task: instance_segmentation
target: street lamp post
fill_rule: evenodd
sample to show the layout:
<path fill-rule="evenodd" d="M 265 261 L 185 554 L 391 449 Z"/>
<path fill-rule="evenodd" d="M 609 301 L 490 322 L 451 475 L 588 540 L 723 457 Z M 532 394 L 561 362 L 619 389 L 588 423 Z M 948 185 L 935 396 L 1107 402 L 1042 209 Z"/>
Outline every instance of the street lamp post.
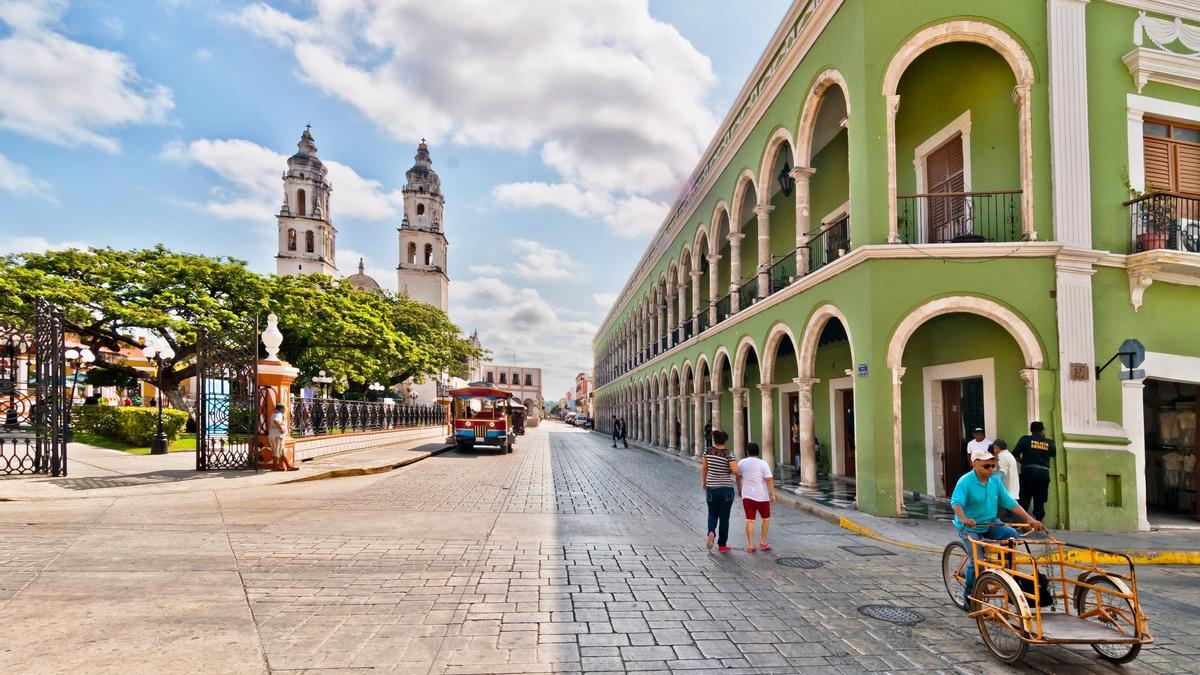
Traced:
<path fill-rule="evenodd" d="M 75 389 L 81 367 L 92 363 L 97 359 L 89 347 L 84 346 L 80 349 L 71 348 L 65 351 L 64 356 L 72 365 L 72 378 L 70 394 L 63 419 L 63 433 L 65 441 L 69 443 L 73 441 L 73 431 L 71 420 L 75 397 Z"/>
<path fill-rule="evenodd" d="M 372 392 L 376 400 L 378 400 L 380 393 L 386 389 L 386 387 L 380 383 L 374 382 L 367 386 L 367 389 Z"/>
<path fill-rule="evenodd" d="M 166 454 L 168 450 L 168 442 L 163 427 L 163 402 L 162 379 L 162 368 L 164 361 L 168 361 L 175 356 L 173 349 L 165 342 L 157 345 L 149 343 L 143 350 L 143 355 L 148 361 L 152 361 L 156 364 L 157 398 L 158 413 L 157 418 L 157 432 L 151 447 L 151 454 Z"/>
<path fill-rule="evenodd" d="M 312 382 L 321 386 L 322 398 L 328 398 L 327 386 L 333 382 L 333 378 L 331 376 L 327 376 L 325 370 L 320 370 L 318 375 L 311 378 Z"/>

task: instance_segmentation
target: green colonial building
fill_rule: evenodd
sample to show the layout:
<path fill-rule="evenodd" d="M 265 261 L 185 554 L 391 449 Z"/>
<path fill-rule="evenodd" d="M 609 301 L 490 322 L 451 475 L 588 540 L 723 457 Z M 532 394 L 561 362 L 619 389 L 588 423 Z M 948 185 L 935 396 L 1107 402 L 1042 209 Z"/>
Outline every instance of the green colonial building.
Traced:
<path fill-rule="evenodd" d="M 705 424 L 728 431 L 739 455 L 748 440 L 759 443 L 787 482 L 801 486 L 840 485 L 869 514 L 898 515 L 916 498 L 944 498 L 966 468 L 962 443 L 975 425 L 1012 443 L 1039 419 L 1058 444 L 1046 522 L 1074 529 L 1135 530 L 1196 515 L 1195 466 L 1200 360 L 1200 7 L 1181 0 L 800 0 L 794 3 L 594 339 L 598 427 L 617 414 L 628 421 L 630 438 L 692 456 L 701 451 Z M 1128 337 L 1145 344 L 1145 361 L 1126 379 L 1118 362 L 1096 373 Z"/>

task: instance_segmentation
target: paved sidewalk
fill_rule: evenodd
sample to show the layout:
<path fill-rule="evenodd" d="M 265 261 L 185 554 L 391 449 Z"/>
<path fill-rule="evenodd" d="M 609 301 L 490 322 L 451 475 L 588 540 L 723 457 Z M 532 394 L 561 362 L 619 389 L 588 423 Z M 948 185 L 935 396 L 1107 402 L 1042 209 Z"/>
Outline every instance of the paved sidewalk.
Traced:
<path fill-rule="evenodd" d="M 838 508 L 806 497 L 800 489 L 789 486 L 778 491 L 779 498 L 789 504 L 856 533 L 907 548 L 939 553 L 945 544 L 957 538 L 951 521 L 938 519 L 898 518 L 879 517 L 848 508 Z M 1200 565 L 1200 528 L 1194 529 L 1173 529 L 1131 533 L 1114 533 L 1067 530 L 1055 530 L 1056 537 L 1074 544 L 1125 553 L 1137 564 L 1165 564 Z M 699 467 L 699 460 L 635 442 L 629 442 L 631 446 L 683 464 Z"/>
<path fill-rule="evenodd" d="M 0 501 L 53 500 L 173 493 L 253 487 L 334 477 L 379 473 L 423 459 L 446 449 L 441 429 L 435 429 L 427 436 L 400 444 L 340 453 L 300 463 L 299 472 L 285 472 L 238 470 L 197 472 L 195 452 L 175 452 L 164 455 L 138 455 L 77 443 L 68 445 L 68 475 L 64 477 L 0 476 Z"/>

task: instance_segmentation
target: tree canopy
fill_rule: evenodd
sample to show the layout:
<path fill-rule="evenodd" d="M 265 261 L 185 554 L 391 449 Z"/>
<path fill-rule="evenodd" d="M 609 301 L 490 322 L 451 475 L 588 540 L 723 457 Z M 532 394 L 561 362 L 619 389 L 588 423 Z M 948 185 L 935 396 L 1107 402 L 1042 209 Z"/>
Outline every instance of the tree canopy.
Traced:
<path fill-rule="evenodd" d="M 161 247 L 130 251 L 101 248 L 18 254 L 0 257 L 0 314 L 19 315 L 30 313 L 35 298 L 41 297 L 63 308 L 65 328 L 100 357 L 95 366 L 152 382 L 155 375 L 133 367 L 111 356 L 122 348 L 139 350 L 144 338 L 153 336 L 170 344 L 176 356 L 164 365 L 163 390 L 170 392 L 195 374 L 196 341 L 201 331 L 217 334 L 228 330 L 246 316 L 257 315 L 264 326 L 267 313 L 276 313 L 284 340 L 280 356 L 301 370 L 301 383 L 321 370 L 356 389 L 374 380 L 393 384 L 443 370 L 460 375 L 475 351 L 441 309 L 389 293 L 360 291 L 344 280 L 317 275 L 275 277 L 254 274 L 239 259 L 174 252 Z"/>

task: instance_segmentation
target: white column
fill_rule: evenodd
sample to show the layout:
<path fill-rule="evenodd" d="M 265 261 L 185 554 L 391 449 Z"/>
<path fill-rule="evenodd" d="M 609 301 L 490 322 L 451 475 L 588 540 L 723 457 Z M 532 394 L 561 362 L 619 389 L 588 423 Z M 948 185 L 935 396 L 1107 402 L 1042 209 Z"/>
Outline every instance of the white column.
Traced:
<path fill-rule="evenodd" d="M 720 392 L 716 391 L 711 391 L 707 396 L 711 406 L 711 425 L 713 430 L 721 429 L 721 417 L 720 398 Z M 722 430 L 727 432 L 729 430 Z"/>
<path fill-rule="evenodd" d="M 677 327 L 675 317 L 675 298 L 677 291 L 674 280 L 668 281 L 666 299 L 666 328 L 664 332 L 668 339 L 667 348 L 669 349 L 674 346 L 671 341 L 671 333 Z"/>
<path fill-rule="evenodd" d="M 811 203 L 810 178 L 815 173 L 815 169 L 808 167 L 794 167 L 790 174 L 795 181 L 796 206 L 796 245 L 797 251 L 796 262 L 797 276 L 801 276 L 809 272 L 810 260 L 808 245 L 811 228 Z"/>
<path fill-rule="evenodd" d="M 1027 414 L 1026 429 L 1032 422 L 1040 419 L 1039 404 L 1040 400 L 1039 393 L 1038 369 L 1024 369 L 1020 371 L 1020 375 L 1025 385 L 1026 391 L 1026 402 Z"/>
<path fill-rule="evenodd" d="M 901 240 L 898 233 L 897 202 L 896 130 L 895 129 L 896 117 L 900 103 L 900 96 L 897 94 L 887 95 L 886 108 L 887 116 L 886 120 L 888 175 L 888 220 L 889 228 L 888 243 L 900 243 Z"/>
<path fill-rule="evenodd" d="M 902 381 L 906 368 L 902 367 L 892 368 L 893 449 L 893 464 L 895 499 L 895 511 L 897 515 L 904 513 L 903 500 L 903 473 L 902 410 Z"/>
<path fill-rule="evenodd" d="M 761 395 L 761 458 L 771 466 L 773 474 L 778 473 L 775 457 L 775 445 L 774 396 L 776 385 L 772 384 L 758 384 Z"/>
<path fill-rule="evenodd" d="M 18 355 L 15 360 L 16 371 L 15 376 L 15 389 L 17 393 L 27 394 L 28 384 L 28 378 L 29 356 Z M 73 405 L 73 401 L 70 403 Z"/>
<path fill-rule="evenodd" d="M 801 485 L 808 487 L 815 487 L 817 478 L 817 469 L 815 438 L 815 424 L 813 400 L 813 387 L 821 381 L 817 378 L 797 378 L 793 380 L 798 386 L 799 437 L 801 456 Z"/>
<path fill-rule="evenodd" d="M 1135 494 L 1138 517 L 1138 530 L 1149 531 L 1146 497 L 1147 493 L 1146 482 L 1146 457 L 1143 396 L 1144 380 L 1122 381 L 1122 423 L 1131 441 L 1129 448 L 1135 458 L 1134 476 L 1136 488 Z"/>
<path fill-rule="evenodd" d="M 719 299 L 719 281 L 718 266 L 721 259 L 721 255 L 709 255 L 707 259 L 709 263 L 709 294 L 710 298 L 709 303 L 709 326 L 717 324 L 717 302 Z"/>
<path fill-rule="evenodd" d="M 743 387 L 736 387 L 731 389 L 733 396 L 733 431 L 732 436 L 734 452 L 735 456 L 740 459 L 745 456 L 745 427 L 746 421 L 744 417 L 744 408 L 747 389 Z"/>
<path fill-rule="evenodd" d="M 692 417 L 691 412 L 692 398 L 692 394 L 681 393 L 679 396 L 679 454 L 684 455 L 691 455 L 692 438 L 687 433 L 692 427 L 691 423 Z"/>
<path fill-rule="evenodd" d="M 694 441 L 693 456 L 698 456 L 703 452 L 704 446 L 703 428 L 704 424 L 703 419 L 703 407 L 705 403 L 704 395 L 700 394 L 693 394 L 694 405 L 693 420 L 693 429 Z"/>
<path fill-rule="evenodd" d="M 679 339 L 681 343 L 685 340 L 685 334 L 684 327 L 688 323 L 687 308 L 688 295 L 687 280 L 689 276 L 681 270 L 681 276 L 678 287 L 677 296 L 678 303 L 676 324 L 679 330 Z"/>
<path fill-rule="evenodd" d="M 1073 255 L 1064 251 L 1056 259 L 1056 302 L 1063 432 L 1072 433 L 1095 433 L 1097 417 L 1096 393 L 1093 379 L 1095 358 L 1092 281 L 1094 271 L 1091 255 L 1084 253 Z M 1071 379 L 1071 363 L 1084 364 L 1084 379 Z"/>
<path fill-rule="evenodd" d="M 679 449 L 674 431 L 676 421 L 678 397 L 672 395 L 665 398 L 665 405 L 667 409 L 667 440 L 666 445 L 672 452 L 678 452 Z"/>
<path fill-rule="evenodd" d="M 1054 239 L 1070 246 L 1091 249 L 1092 231 L 1090 186 L 1091 176 L 1089 141 L 1087 70 L 1087 46 L 1085 11 L 1089 0 L 1048 0 L 1049 102 L 1051 141 Z"/>
<path fill-rule="evenodd" d="M 1019 84 L 1013 89 L 1012 99 L 1018 110 L 1018 120 L 1020 163 L 1021 203 L 1023 234 L 1028 241 L 1036 241 L 1038 237 L 1035 227 L 1033 201 L 1033 185 L 1032 172 L 1033 160 L 1032 153 L 1031 86 L 1027 84 Z M 1086 225 L 1090 236 L 1090 209 Z M 1089 168 L 1079 169 L 1088 175 L 1087 180 L 1090 180 Z"/>
<path fill-rule="evenodd" d="M 729 285 L 731 308 L 731 313 L 735 313 L 740 310 L 739 301 L 739 297 L 737 292 L 740 281 L 741 274 L 740 251 L 741 241 L 744 237 L 744 234 L 738 232 L 728 234 L 730 245 L 730 278 Z"/>
<path fill-rule="evenodd" d="M 775 208 L 768 204 L 757 204 L 754 209 L 757 219 L 757 255 L 758 259 L 757 274 L 757 294 L 759 298 L 765 298 L 769 293 L 769 271 L 771 264 L 770 241 L 770 214 Z"/>
<path fill-rule="evenodd" d="M 690 273 L 692 281 L 691 283 L 692 301 L 693 314 L 691 316 L 693 335 L 697 335 L 700 331 L 698 316 L 701 311 L 700 302 L 701 293 L 700 286 L 701 273 L 697 266 Z"/>

